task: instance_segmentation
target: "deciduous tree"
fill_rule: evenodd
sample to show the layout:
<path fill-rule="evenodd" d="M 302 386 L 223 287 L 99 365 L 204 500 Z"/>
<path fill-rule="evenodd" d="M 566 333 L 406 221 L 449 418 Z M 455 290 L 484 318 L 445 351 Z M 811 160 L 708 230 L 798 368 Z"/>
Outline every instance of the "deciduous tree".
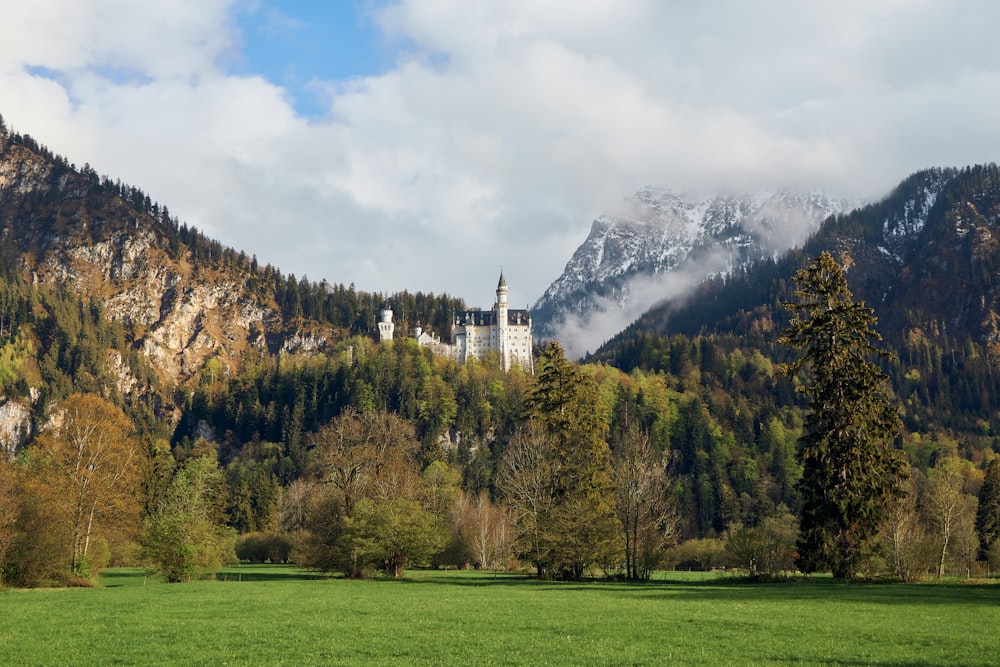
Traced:
<path fill-rule="evenodd" d="M 612 480 L 615 494 L 615 509 L 625 540 L 625 553 L 626 575 L 629 579 L 648 579 L 652 570 L 658 563 L 664 549 L 677 540 L 679 532 L 679 518 L 670 491 L 670 481 L 666 473 L 666 461 L 656 455 L 647 435 L 629 427 L 616 441 L 613 456 Z"/>
<path fill-rule="evenodd" d="M 554 501 L 551 486 L 552 453 L 547 434 L 539 422 L 529 421 L 516 432 L 506 447 L 499 465 L 497 476 L 497 484 L 511 511 L 514 532 L 513 541 L 518 554 L 534 563 L 539 577 L 544 576 L 546 565 L 551 561 L 547 540 L 543 539 L 542 528 L 551 512 Z"/>
<path fill-rule="evenodd" d="M 938 461 L 936 466 L 929 471 L 927 491 L 923 500 L 925 516 L 936 534 L 938 546 L 937 573 L 939 578 L 943 576 L 953 543 L 958 535 L 967 535 L 974 524 L 976 513 L 976 497 L 965 493 L 966 467 L 972 465 L 956 457 L 946 457 Z"/>
<path fill-rule="evenodd" d="M 90 576 L 88 559 L 95 536 L 108 540 L 118 538 L 131 539 L 137 533 L 142 505 L 141 488 L 145 466 L 143 459 L 144 452 L 133 435 L 133 426 L 120 409 L 101 397 L 90 394 L 74 394 L 57 407 L 53 426 L 42 433 L 36 441 L 32 461 L 39 488 L 49 486 L 46 497 L 57 505 L 67 518 L 68 546 L 67 562 L 72 576 Z"/>
<path fill-rule="evenodd" d="M 147 517 L 147 530 L 143 540 L 147 558 L 161 570 L 169 582 L 187 581 L 200 571 L 212 570 L 236 561 L 235 552 L 236 532 L 225 525 L 226 487 L 224 474 L 219 468 L 216 458 L 208 453 L 188 459 L 174 475 L 161 503 Z"/>
<path fill-rule="evenodd" d="M 326 570 L 339 570 L 352 577 L 363 576 L 374 567 L 382 568 L 396 577 L 410 564 L 424 561 L 446 545 L 447 537 L 442 518 L 430 511 L 447 491 L 439 483 L 448 467 L 442 463 L 427 475 L 435 483 L 422 485 L 415 457 L 419 446 L 412 426 L 394 414 L 347 410 L 316 434 L 317 476 L 323 488 L 309 508 L 306 524 L 309 530 L 304 564 Z"/>

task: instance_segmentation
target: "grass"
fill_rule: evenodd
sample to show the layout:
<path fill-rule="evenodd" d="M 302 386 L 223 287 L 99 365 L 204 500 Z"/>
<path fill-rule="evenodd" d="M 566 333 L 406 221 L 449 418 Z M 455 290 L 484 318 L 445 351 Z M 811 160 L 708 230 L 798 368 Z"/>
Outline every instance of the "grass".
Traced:
<path fill-rule="evenodd" d="M 953 583 L 914 585 L 853 584 L 824 579 L 753 586 L 723 576 L 670 574 L 649 584 L 539 582 L 511 575 L 473 572 L 410 572 L 404 580 L 354 581 L 328 578 L 286 566 L 248 566 L 224 571 L 217 580 L 167 586 L 143 570 L 110 570 L 96 589 L 0 590 L 0 664 L 61 665 L 181 664 L 186 665 L 454 664 L 693 665 L 805 664 L 828 665 L 994 665 L 1000 661 L 1000 586 Z"/>

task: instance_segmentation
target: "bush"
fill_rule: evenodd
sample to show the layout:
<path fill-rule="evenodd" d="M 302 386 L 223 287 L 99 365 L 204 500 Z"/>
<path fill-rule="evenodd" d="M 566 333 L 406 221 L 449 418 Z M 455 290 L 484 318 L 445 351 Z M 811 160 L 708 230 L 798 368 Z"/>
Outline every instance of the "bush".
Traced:
<path fill-rule="evenodd" d="M 289 536 L 279 533 L 265 533 L 255 532 L 240 536 L 236 543 L 235 550 L 237 558 L 241 561 L 255 564 L 272 563 L 279 563 L 284 564 L 290 562 L 293 545 L 292 540 Z"/>
<path fill-rule="evenodd" d="M 731 566 L 746 571 L 751 579 L 757 581 L 774 579 L 783 571 L 794 569 L 794 553 L 797 530 L 795 519 L 789 516 L 778 518 L 772 517 L 764 520 L 758 527 L 741 527 L 732 532 L 726 540 L 725 552 Z"/>
<path fill-rule="evenodd" d="M 724 540 L 709 538 L 703 538 L 686 541 L 670 550 L 665 559 L 665 564 L 669 567 L 680 570 L 691 570 L 706 571 L 725 567 L 726 561 Z"/>

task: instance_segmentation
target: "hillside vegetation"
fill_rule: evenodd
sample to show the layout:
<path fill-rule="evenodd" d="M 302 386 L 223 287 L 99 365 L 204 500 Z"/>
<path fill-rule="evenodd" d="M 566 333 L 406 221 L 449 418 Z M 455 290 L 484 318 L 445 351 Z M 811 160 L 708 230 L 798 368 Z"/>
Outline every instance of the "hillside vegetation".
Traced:
<path fill-rule="evenodd" d="M 565 359 L 559 346 L 539 350 L 538 376 L 503 370 L 495 357 L 463 365 L 431 354 L 406 335 L 382 345 L 374 343 L 375 311 L 388 301 L 401 316 L 400 333 L 419 322 L 443 334 L 461 301 L 446 295 L 380 294 L 285 275 L 186 226 L 140 190 L 67 163 L 27 137 L 0 128 L 0 437 L 14 459 L 0 465 L 0 493 L 10 500 L 0 520 L 4 580 L 30 585 L 88 578 L 105 563 L 167 562 L 179 580 L 238 555 L 249 560 L 295 560 L 357 576 L 419 564 L 532 568 L 541 576 L 574 578 L 595 572 L 641 579 L 663 564 L 709 567 L 760 562 L 765 552 L 773 574 L 791 566 L 801 471 L 796 455 L 807 406 L 794 388 L 801 379 L 777 372 L 792 357 L 776 340 L 789 321 L 780 303 L 791 300 L 794 271 L 826 249 L 843 265 L 854 296 L 874 307 L 891 359 L 882 363 L 903 422 L 896 444 L 908 457 L 910 504 L 882 528 L 880 547 L 871 551 L 862 574 L 888 573 L 907 579 L 943 569 L 971 575 L 997 557 L 992 474 L 1000 475 L 997 384 L 1000 176 L 995 165 L 915 173 L 883 202 L 828 220 L 803 249 L 705 284 L 686 306 L 651 311 L 582 365 Z M 133 479 L 129 530 L 110 530 L 114 514 L 101 496 L 66 505 L 72 479 L 57 454 L 75 437 L 68 426 L 120 413 L 128 424 L 124 471 Z M 84 506 L 97 521 L 78 553 Z M 43 572 L 17 566 L 28 557 L 57 563 Z"/>

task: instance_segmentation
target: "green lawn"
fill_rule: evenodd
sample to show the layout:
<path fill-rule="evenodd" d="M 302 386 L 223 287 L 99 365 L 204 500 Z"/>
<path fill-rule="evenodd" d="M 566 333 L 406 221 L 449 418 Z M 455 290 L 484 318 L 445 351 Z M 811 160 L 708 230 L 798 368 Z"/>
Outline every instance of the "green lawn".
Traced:
<path fill-rule="evenodd" d="M 404 580 L 352 581 L 326 578 L 283 565 L 229 569 L 217 580 L 167 586 L 137 570 L 109 571 L 98 589 L 0 590 L 0 665 L 136 665 L 515 664 L 739 665 L 758 664 L 882 665 L 1000 665 L 1000 586 L 953 583 L 914 585 L 846 584 L 824 579 L 757 586 L 710 575 L 673 575 L 642 585 L 602 583 L 544 583 L 514 576 L 471 572 L 409 572 Z"/>

